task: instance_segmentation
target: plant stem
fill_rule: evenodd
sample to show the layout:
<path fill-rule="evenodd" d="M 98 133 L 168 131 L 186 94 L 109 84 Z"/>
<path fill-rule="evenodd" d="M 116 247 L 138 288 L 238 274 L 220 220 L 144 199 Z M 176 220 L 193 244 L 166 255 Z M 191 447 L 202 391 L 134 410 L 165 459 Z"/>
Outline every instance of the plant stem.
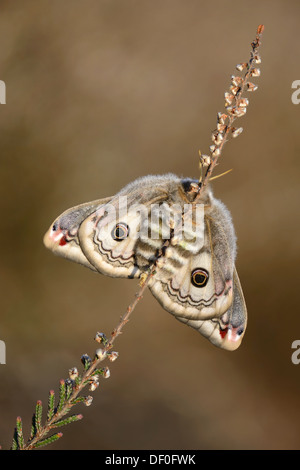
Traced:
<path fill-rule="evenodd" d="M 35 448 L 37 443 L 43 439 L 54 427 L 55 423 L 62 419 L 70 410 L 75 405 L 74 401 L 85 386 L 89 383 L 89 379 L 92 377 L 93 373 L 106 356 L 106 354 L 112 347 L 116 339 L 122 332 L 125 325 L 129 320 L 129 318 L 141 299 L 154 273 L 156 266 L 154 264 L 146 275 L 145 279 L 140 282 L 140 286 L 135 296 L 135 298 L 127 308 L 125 313 L 121 318 L 118 324 L 112 332 L 110 338 L 103 348 L 103 357 L 99 358 L 96 356 L 87 371 L 83 375 L 79 383 L 74 388 L 72 393 L 61 409 L 53 415 L 53 416 L 50 420 L 46 421 L 45 425 L 40 427 L 35 436 L 35 437 L 28 441 L 26 445 L 22 447 L 22 450 L 31 450 Z"/>

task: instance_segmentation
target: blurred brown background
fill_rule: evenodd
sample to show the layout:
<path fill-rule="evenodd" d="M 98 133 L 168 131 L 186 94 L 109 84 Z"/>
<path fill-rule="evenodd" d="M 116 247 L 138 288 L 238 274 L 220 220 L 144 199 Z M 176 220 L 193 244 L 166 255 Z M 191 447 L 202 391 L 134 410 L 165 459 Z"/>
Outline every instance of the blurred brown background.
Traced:
<path fill-rule="evenodd" d="M 7 83 L 7 104 L 0 107 L 1 151 L 1 311 L 0 338 L 6 342 L 8 364 L 0 366 L 0 442 L 5 449 L 10 446 L 16 416 L 22 415 L 27 433 L 37 398 L 47 402 L 47 392 L 67 376 L 69 367 L 80 366 L 80 355 L 95 352 L 95 331 L 110 332 L 136 292 L 136 282 L 104 277 L 52 255 L 41 243 L 45 231 L 60 212 L 74 205 L 113 194 L 126 184 L 142 174 L 170 172 L 198 178 L 198 148 L 207 153 L 218 110 L 223 111 L 223 96 L 237 63 L 249 59 L 250 45 L 259 22 L 266 24 L 262 47 L 262 76 L 255 81 L 260 88 L 250 96 L 249 113 L 238 121 L 245 133 L 226 144 L 218 173 L 233 167 L 234 171 L 214 184 L 215 194 L 225 202 L 232 212 L 239 244 L 237 265 L 250 314 L 248 328 L 241 349 L 231 353 L 217 349 L 196 332 L 173 319 L 147 291 L 116 346 L 121 358 L 111 365 L 111 379 L 102 381 L 91 408 L 77 407 L 85 419 L 64 429 L 64 436 L 52 449 L 299 449 L 300 366 L 291 363 L 292 341 L 300 338 L 299 306 L 296 302 L 299 276 L 298 214 L 299 134 L 300 105 L 291 104 L 291 83 L 299 77 L 299 1 L 252 2 L 183 0 L 115 0 L 81 1 L 35 0 L 9 2 L 2 0 L 0 19 L 0 79 Z"/>

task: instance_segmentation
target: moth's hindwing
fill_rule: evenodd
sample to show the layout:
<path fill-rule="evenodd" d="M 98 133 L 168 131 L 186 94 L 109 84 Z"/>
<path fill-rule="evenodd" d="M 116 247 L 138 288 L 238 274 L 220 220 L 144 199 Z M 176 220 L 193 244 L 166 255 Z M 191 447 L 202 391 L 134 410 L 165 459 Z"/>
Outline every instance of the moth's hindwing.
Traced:
<path fill-rule="evenodd" d="M 177 316 L 176 318 L 182 322 L 194 328 L 207 338 L 211 343 L 220 348 L 232 351 L 238 348 L 240 345 L 246 329 L 247 323 L 247 310 L 243 294 L 238 275 L 235 268 L 233 278 L 233 301 L 229 309 L 220 317 L 213 318 L 209 320 L 197 320 L 189 319 L 183 316 Z"/>
<path fill-rule="evenodd" d="M 232 302 L 232 283 L 234 264 L 234 254 L 229 240 L 230 234 L 230 224 L 225 223 L 220 215 L 212 217 L 210 213 L 204 217 L 204 238 L 202 244 L 193 250 L 193 245 L 181 239 L 174 245 L 167 247 L 162 266 L 154 277 L 149 288 L 165 309 L 176 316 L 204 320 L 211 318 L 219 317 L 227 311 Z M 217 247 L 215 241 L 217 239 Z"/>

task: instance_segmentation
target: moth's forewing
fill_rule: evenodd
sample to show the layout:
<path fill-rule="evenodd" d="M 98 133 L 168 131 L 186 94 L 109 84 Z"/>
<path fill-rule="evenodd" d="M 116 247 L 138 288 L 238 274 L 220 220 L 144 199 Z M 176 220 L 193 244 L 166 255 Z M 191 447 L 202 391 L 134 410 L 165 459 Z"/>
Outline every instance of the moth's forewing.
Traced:
<path fill-rule="evenodd" d="M 112 200 L 109 206 L 103 206 L 84 220 L 78 233 L 80 245 L 85 256 L 98 272 L 114 277 L 139 277 L 141 273 L 135 262 L 135 248 L 140 219 L 138 214 L 129 212 L 121 215 L 118 212 L 118 200 Z"/>
<path fill-rule="evenodd" d="M 163 184 L 173 182 L 174 174 L 168 177 L 156 176 L 138 179 L 124 188 L 104 206 L 89 216 L 82 222 L 78 234 L 79 241 L 82 251 L 89 262 L 100 273 L 114 277 L 137 278 L 142 274 L 153 261 L 153 255 L 162 244 L 162 240 L 157 244 L 151 242 L 150 258 L 143 261 L 143 249 L 146 245 L 143 238 L 148 231 L 150 212 L 153 202 L 158 204 L 167 198 L 167 194 Z"/>
<path fill-rule="evenodd" d="M 81 249 L 78 237 L 79 228 L 83 221 L 92 213 L 111 199 L 112 198 L 106 198 L 82 204 L 71 208 L 62 213 L 51 225 L 45 235 L 43 240 L 46 247 L 52 251 L 56 255 L 60 256 L 88 267 L 93 270 L 95 270 L 95 268 L 87 259 Z"/>

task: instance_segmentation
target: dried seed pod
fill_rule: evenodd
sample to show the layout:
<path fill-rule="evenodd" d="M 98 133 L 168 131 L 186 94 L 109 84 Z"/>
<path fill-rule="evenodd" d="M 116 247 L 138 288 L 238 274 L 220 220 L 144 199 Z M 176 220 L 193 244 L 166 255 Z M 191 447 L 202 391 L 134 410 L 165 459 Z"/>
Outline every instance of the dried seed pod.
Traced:
<path fill-rule="evenodd" d="M 232 75 L 231 77 L 231 81 L 234 86 L 238 86 L 242 83 L 243 79 L 241 77 Z"/>
<path fill-rule="evenodd" d="M 107 355 L 109 360 L 112 362 L 116 360 L 118 358 L 119 354 L 118 352 L 114 351 L 111 352 L 107 354 L 109 355 Z"/>
<path fill-rule="evenodd" d="M 239 86 L 235 86 L 231 85 L 230 88 L 231 91 L 234 96 L 236 96 L 240 89 L 240 88 Z"/>
<path fill-rule="evenodd" d="M 106 356 L 107 352 L 100 348 L 95 351 L 95 356 L 96 354 L 97 359 L 103 360 Z"/>
<path fill-rule="evenodd" d="M 92 377 L 91 377 L 90 381 L 90 385 L 89 389 L 90 391 L 94 391 L 98 388 L 99 384 L 99 380 L 98 376 L 94 376 Z"/>
<path fill-rule="evenodd" d="M 234 114 L 238 117 L 240 117 L 246 114 L 247 108 L 245 107 L 237 107 L 236 109 L 235 107 Z"/>
<path fill-rule="evenodd" d="M 247 98 L 243 98 L 239 100 L 238 105 L 240 107 L 247 107 L 249 104 L 249 100 Z"/>
<path fill-rule="evenodd" d="M 211 164 L 211 160 L 210 156 L 206 155 L 203 155 L 202 158 L 202 164 L 208 166 Z M 213 147 L 212 153 L 215 149 L 216 147 L 215 145 L 210 147 Z"/>
<path fill-rule="evenodd" d="M 235 138 L 239 136 L 243 131 L 243 128 L 241 127 L 239 128 L 232 128 L 232 137 Z"/>
<path fill-rule="evenodd" d="M 239 71 L 242 71 L 248 67 L 248 63 L 241 63 L 236 65 L 236 69 Z"/>
<path fill-rule="evenodd" d="M 86 406 L 90 406 L 92 404 L 93 398 L 92 396 L 89 396 L 85 397 L 84 403 Z"/>
<path fill-rule="evenodd" d="M 74 368 L 69 369 L 69 377 L 71 380 L 75 380 L 78 376 L 78 369 L 76 367 L 72 367 Z"/>
<path fill-rule="evenodd" d="M 250 76 L 255 77 L 259 77 L 260 75 L 260 70 L 259 68 L 255 68 L 250 72 Z"/>
<path fill-rule="evenodd" d="M 228 92 L 225 92 L 224 96 L 225 98 L 225 102 L 229 104 L 230 105 L 234 99 L 234 95 Z"/>
<path fill-rule="evenodd" d="M 257 53 L 254 57 L 255 62 L 258 64 L 262 63 L 261 62 L 261 58 Z"/>
<path fill-rule="evenodd" d="M 103 377 L 105 378 L 109 378 L 110 376 L 110 371 L 108 367 L 105 367 L 103 370 Z"/>
<path fill-rule="evenodd" d="M 89 389 L 90 391 L 94 391 L 98 388 L 99 384 L 100 383 L 94 383 L 90 385 Z"/>
<path fill-rule="evenodd" d="M 247 85 L 247 91 L 252 92 L 252 91 L 256 91 L 258 87 L 258 86 L 251 82 L 248 82 Z"/>
<path fill-rule="evenodd" d="M 217 130 L 222 133 L 226 131 L 227 126 L 224 124 L 222 124 L 218 123 L 217 126 Z"/>
<path fill-rule="evenodd" d="M 218 148 L 217 148 L 212 152 L 212 156 L 214 157 L 218 157 L 221 153 L 221 150 Z"/>
<path fill-rule="evenodd" d="M 216 134 L 212 134 L 212 137 L 213 143 L 214 141 L 217 146 L 223 141 L 223 137 L 221 133 L 217 132 Z M 211 151 L 215 151 L 213 150 L 215 149 L 211 150 Z"/>
<path fill-rule="evenodd" d="M 225 122 L 228 117 L 229 116 L 223 113 L 219 112 L 217 115 L 217 119 L 218 123 L 223 124 L 225 124 Z"/>

